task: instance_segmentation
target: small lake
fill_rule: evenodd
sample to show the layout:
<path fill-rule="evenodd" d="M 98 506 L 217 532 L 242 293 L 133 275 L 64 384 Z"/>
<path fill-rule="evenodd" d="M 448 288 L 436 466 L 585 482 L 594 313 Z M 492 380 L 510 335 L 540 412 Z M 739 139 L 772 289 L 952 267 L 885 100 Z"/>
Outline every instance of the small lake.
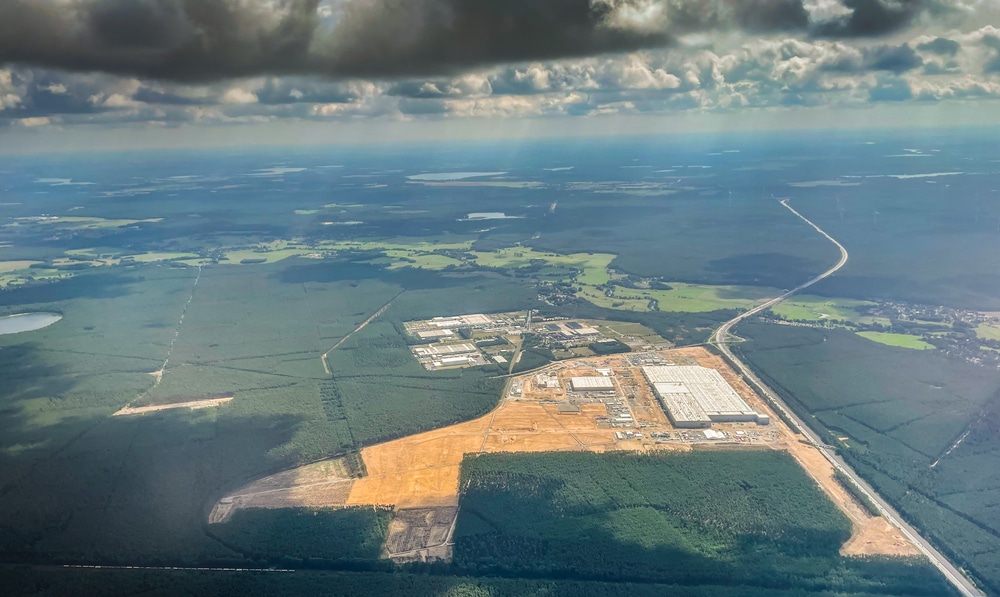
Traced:
<path fill-rule="evenodd" d="M 49 326 L 62 319 L 62 315 L 55 313 L 26 313 L 0 317 L 0 335 L 14 334 L 41 329 Z"/>

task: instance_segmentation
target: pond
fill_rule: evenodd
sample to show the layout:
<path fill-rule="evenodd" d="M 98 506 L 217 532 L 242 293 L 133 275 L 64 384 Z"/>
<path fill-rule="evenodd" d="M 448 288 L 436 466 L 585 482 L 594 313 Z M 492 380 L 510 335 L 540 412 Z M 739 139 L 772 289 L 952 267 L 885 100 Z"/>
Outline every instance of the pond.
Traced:
<path fill-rule="evenodd" d="M 62 319 L 62 315 L 55 313 L 42 313 L 26 313 L 0 317 L 0 335 L 14 334 L 41 329 L 49 326 Z"/>

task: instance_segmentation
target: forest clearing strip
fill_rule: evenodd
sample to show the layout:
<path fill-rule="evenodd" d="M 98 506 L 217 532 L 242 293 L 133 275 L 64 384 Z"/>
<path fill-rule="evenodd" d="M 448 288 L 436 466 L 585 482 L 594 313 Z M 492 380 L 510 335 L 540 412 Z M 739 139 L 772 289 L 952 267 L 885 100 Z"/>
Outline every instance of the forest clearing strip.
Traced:
<path fill-rule="evenodd" d="M 174 409 L 188 408 L 192 410 L 202 409 L 214 407 L 227 403 L 233 400 L 233 396 L 168 404 L 137 407 L 126 406 L 112 414 L 112 416 L 119 416 L 138 415 Z"/>
<path fill-rule="evenodd" d="M 369 324 L 386 311 L 397 298 L 403 294 L 405 290 L 398 293 L 379 309 L 352 331 L 339 340 L 334 346 L 322 354 L 321 360 L 324 370 L 327 375 L 333 374 L 328 363 L 328 355 L 346 342 L 350 338 Z"/>

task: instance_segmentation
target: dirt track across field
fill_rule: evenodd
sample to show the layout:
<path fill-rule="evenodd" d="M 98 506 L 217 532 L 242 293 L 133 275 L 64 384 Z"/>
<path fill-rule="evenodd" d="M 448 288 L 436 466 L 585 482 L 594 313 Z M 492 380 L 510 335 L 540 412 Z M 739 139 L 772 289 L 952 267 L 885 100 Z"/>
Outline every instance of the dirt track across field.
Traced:
<path fill-rule="evenodd" d="M 233 401 L 233 396 L 218 398 L 200 400 L 176 403 L 138 407 L 133 407 L 127 406 L 113 413 L 112 416 L 117 416 L 138 415 L 161 411 L 165 410 L 187 408 L 192 409 L 201 409 L 215 407 Z"/>

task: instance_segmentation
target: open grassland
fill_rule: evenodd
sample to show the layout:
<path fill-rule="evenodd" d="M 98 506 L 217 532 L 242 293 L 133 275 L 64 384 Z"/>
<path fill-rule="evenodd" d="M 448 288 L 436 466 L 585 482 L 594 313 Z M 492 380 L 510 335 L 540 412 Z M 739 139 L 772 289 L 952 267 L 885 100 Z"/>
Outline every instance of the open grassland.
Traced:
<path fill-rule="evenodd" d="M 530 266 L 540 262 L 550 266 L 559 266 L 572 268 L 581 271 L 577 278 L 578 283 L 592 286 L 604 284 L 610 279 L 607 270 L 611 262 L 616 256 L 612 254 L 598 253 L 585 253 L 563 254 L 538 251 L 525 247 L 511 247 L 489 252 L 474 252 L 476 263 L 482 266 L 509 269 L 514 269 Z"/>
<path fill-rule="evenodd" d="M 622 288 L 616 289 L 615 296 L 609 297 L 600 289 L 586 286 L 578 295 L 595 304 L 606 308 L 636 311 L 651 311 L 651 302 L 655 301 L 658 311 L 701 313 L 732 309 L 745 309 L 782 293 L 779 289 L 749 286 L 714 286 L 678 283 L 670 282 L 671 290 L 657 290 Z"/>
<path fill-rule="evenodd" d="M 950 594 L 948 585 L 927 562 L 914 559 L 845 558 L 838 553 L 852 526 L 787 454 L 770 451 L 695 451 L 686 453 L 601 453 L 480 454 L 466 457 L 462 466 L 460 510 L 455 533 L 454 562 L 465 570 L 523 572 L 601 579 L 640 579 L 653 582 L 666 578 L 692 585 L 720 583 L 758 587 L 802 587 L 803 591 L 831 590 L 848 594 L 872 591 L 903 596 Z"/>
<path fill-rule="evenodd" d="M 797 295 L 772 308 L 773 313 L 790 321 L 816 321 L 833 320 L 857 322 L 861 316 L 855 307 L 875 305 L 875 303 L 851 299 L 821 297 L 809 295 Z"/>
<path fill-rule="evenodd" d="M 740 326 L 736 333 L 750 341 L 736 347 L 764 380 L 779 392 L 800 415 L 812 419 L 826 442 L 839 447 L 840 454 L 911 522 L 957 563 L 978 578 L 989 592 L 1000 588 L 1000 519 L 989 500 L 1000 488 L 994 475 L 986 473 L 1000 467 L 1000 442 L 996 433 L 1000 373 L 948 358 L 935 351 L 906 352 L 865 340 L 848 331 L 747 323 Z"/>
<path fill-rule="evenodd" d="M 148 252 L 125 257 L 133 262 L 144 263 L 162 261 L 196 259 L 200 256 L 194 253 L 172 252 Z"/>
<path fill-rule="evenodd" d="M 872 341 L 890 346 L 919 350 L 934 350 L 934 346 L 922 340 L 920 337 L 906 334 L 866 331 L 861 332 L 857 332 L 858 335 Z"/>
<path fill-rule="evenodd" d="M 1000 326 L 984 323 L 976 327 L 976 334 L 979 338 L 1000 341 Z"/>
<path fill-rule="evenodd" d="M 0 274 L 13 272 L 29 268 L 32 265 L 41 263 L 43 262 L 33 261 L 19 260 L 21 261 L 0 261 Z"/>

